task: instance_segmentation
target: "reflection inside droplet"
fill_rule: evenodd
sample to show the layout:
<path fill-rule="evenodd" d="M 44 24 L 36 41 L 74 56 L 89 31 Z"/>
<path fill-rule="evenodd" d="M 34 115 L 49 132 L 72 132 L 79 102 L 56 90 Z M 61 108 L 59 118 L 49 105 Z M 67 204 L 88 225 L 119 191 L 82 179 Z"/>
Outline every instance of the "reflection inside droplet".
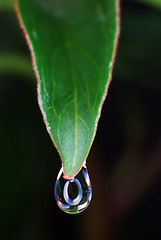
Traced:
<path fill-rule="evenodd" d="M 63 168 L 60 169 L 55 186 L 55 196 L 58 206 L 64 211 L 71 214 L 75 214 L 80 212 L 86 209 L 90 202 L 92 194 L 92 191 L 89 177 L 86 166 L 83 166 L 79 173 L 73 178 L 68 180 L 64 179 L 63 176 Z"/>

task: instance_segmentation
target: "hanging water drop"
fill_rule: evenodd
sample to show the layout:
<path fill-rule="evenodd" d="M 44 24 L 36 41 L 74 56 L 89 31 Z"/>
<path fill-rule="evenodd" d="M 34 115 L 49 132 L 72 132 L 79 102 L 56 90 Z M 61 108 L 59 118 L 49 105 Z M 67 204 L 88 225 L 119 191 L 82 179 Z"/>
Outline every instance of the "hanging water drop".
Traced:
<path fill-rule="evenodd" d="M 68 179 L 68 180 L 63 177 L 63 167 L 60 169 L 55 186 L 55 198 L 58 205 L 63 211 L 72 214 L 76 214 L 86 209 L 90 202 L 92 194 L 92 191 L 89 177 L 86 166 L 84 165 L 78 174 L 74 177 L 72 179 Z"/>

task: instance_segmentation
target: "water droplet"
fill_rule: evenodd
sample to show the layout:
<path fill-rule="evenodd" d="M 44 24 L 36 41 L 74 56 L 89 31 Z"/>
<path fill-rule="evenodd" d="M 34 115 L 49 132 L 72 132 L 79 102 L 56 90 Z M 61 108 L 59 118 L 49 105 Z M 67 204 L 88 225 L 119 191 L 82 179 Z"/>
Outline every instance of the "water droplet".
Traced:
<path fill-rule="evenodd" d="M 63 168 L 60 169 L 55 186 L 55 196 L 58 206 L 65 212 L 72 214 L 76 214 L 86 209 L 90 202 L 92 194 L 92 191 L 89 177 L 86 166 L 83 166 L 79 173 L 74 177 L 73 178 L 68 180 L 63 178 Z"/>

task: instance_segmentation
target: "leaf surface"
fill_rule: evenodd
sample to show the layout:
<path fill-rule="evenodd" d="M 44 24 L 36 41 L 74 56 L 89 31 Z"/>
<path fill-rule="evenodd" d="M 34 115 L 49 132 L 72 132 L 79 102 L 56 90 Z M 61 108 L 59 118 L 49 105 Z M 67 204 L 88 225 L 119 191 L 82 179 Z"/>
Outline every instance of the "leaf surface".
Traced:
<path fill-rule="evenodd" d="M 115 0 L 19 0 L 16 4 L 16 10 L 30 48 L 38 81 L 38 100 L 49 133 L 60 155 L 64 169 L 64 173 L 68 179 L 75 175 L 80 169 L 87 157 L 90 148 L 94 138 L 101 109 L 106 94 L 110 79 L 117 42 L 118 32 L 118 2 Z"/>

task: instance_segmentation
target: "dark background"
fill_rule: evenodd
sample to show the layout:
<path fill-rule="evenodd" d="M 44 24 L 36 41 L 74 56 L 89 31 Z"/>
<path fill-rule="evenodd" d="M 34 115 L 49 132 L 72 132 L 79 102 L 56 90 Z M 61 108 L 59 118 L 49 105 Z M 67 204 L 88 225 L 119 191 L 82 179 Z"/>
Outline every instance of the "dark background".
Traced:
<path fill-rule="evenodd" d="M 36 92 L 36 82 L 31 63 L 30 54 L 13 9 L 12 2 L 0 0 L 0 114 L 0 211 L 0 239 L 5 240 L 42 240 L 61 239 L 65 238 L 72 239 L 128 240 L 161 239 L 161 9 L 135 1 L 125 0 L 121 2 L 121 32 L 117 56 L 114 68 L 113 79 L 109 89 L 107 98 L 104 104 L 95 140 L 87 160 L 87 164 L 93 188 L 93 196 L 90 206 L 82 213 L 78 215 L 69 215 L 63 212 L 58 208 L 54 199 L 54 187 L 56 178 L 61 165 L 57 151 L 53 145 L 47 132 L 38 106 Z"/>

